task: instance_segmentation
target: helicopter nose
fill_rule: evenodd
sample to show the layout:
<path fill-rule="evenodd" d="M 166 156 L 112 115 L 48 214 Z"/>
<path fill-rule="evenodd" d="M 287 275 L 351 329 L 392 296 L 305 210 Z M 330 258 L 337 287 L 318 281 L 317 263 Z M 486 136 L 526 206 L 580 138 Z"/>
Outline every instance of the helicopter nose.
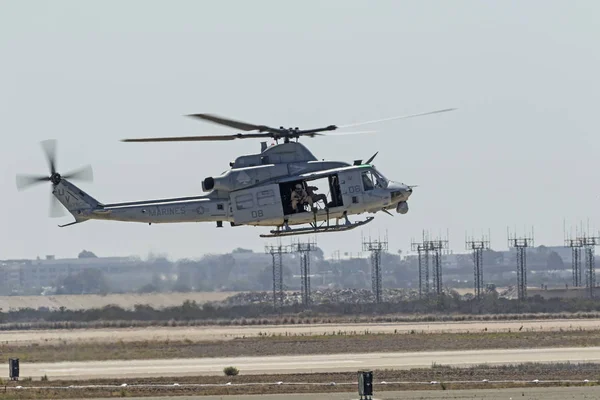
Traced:
<path fill-rule="evenodd" d="M 390 182 L 388 187 L 391 191 L 392 202 L 397 200 L 400 201 L 408 199 L 413 191 L 412 187 L 401 183 L 394 182 Z"/>

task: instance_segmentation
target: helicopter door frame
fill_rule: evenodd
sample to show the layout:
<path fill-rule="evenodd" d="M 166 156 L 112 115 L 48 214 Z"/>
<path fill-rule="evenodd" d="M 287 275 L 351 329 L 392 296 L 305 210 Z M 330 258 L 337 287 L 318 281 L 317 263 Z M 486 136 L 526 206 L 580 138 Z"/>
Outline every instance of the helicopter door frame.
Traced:
<path fill-rule="evenodd" d="M 360 170 L 350 170 L 346 171 L 342 171 L 338 173 L 339 181 L 342 197 L 343 205 L 347 208 L 351 209 L 363 206 L 363 195 L 364 193 Z"/>
<path fill-rule="evenodd" d="M 252 225 L 275 225 L 280 223 L 283 219 L 283 209 L 278 184 L 272 184 L 235 191 L 230 193 L 230 198 L 233 214 L 234 223 L 237 225 L 241 224 Z"/>
<path fill-rule="evenodd" d="M 330 208 L 340 207 L 344 206 L 345 203 L 343 199 L 339 177 L 337 172 L 309 179 L 299 179 L 295 181 L 284 182 L 279 184 L 280 192 L 280 197 L 284 216 L 288 216 L 294 214 L 298 214 L 291 208 L 291 194 L 296 184 L 300 184 L 304 186 L 310 186 L 309 182 L 318 181 L 326 178 L 329 192 L 329 197 L 326 206 Z M 302 212 L 308 212 L 306 209 Z"/>

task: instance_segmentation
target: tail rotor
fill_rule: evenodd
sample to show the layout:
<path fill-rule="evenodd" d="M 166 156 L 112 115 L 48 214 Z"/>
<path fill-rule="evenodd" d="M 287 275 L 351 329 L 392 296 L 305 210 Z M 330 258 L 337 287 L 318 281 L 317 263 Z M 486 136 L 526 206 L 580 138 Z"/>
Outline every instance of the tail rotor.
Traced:
<path fill-rule="evenodd" d="M 93 181 L 93 171 L 91 166 L 87 165 L 62 175 L 57 172 L 56 151 L 56 140 L 50 139 L 41 142 L 41 146 L 46 158 L 49 167 L 50 175 L 39 175 L 17 174 L 16 179 L 17 190 L 21 191 L 45 182 L 52 182 L 49 216 L 53 218 L 60 217 L 65 215 L 65 210 L 53 194 L 54 187 L 60 183 L 62 179 L 76 180 L 89 182 Z"/>

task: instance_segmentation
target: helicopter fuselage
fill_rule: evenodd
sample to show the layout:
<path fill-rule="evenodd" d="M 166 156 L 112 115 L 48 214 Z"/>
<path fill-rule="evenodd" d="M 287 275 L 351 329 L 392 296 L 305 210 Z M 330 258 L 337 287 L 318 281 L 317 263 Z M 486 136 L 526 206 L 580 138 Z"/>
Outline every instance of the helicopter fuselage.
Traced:
<path fill-rule="evenodd" d="M 336 161 L 318 161 L 306 147 L 299 143 L 288 142 L 266 148 L 259 154 L 243 156 L 236 159 L 231 168 L 218 176 L 204 179 L 201 186 L 208 194 L 202 196 L 106 204 L 100 203 L 68 181 L 64 179 L 54 185 L 53 193 L 58 199 L 73 215 L 78 223 L 90 219 L 150 223 L 216 222 L 218 227 L 228 221 L 231 225 L 276 226 L 305 224 L 359 214 L 394 209 L 403 214 L 408 211 L 407 201 L 413 189 L 406 185 L 388 180 L 372 165 L 356 161 L 352 164 Z M 321 188 L 312 187 L 314 182 L 320 182 Z"/>

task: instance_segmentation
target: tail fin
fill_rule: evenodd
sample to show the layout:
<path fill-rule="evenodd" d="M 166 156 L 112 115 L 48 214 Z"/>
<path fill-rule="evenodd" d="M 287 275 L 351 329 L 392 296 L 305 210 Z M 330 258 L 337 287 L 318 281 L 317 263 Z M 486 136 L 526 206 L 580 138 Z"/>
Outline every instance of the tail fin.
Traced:
<path fill-rule="evenodd" d="M 75 218 L 75 222 L 66 225 L 70 225 L 87 220 L 92 211 L 101 207 L 101 203 L 67 180 L 62 178 L 59 183 L 54 186 L 52 193 L 58 200 L 73 216 Z"/>

